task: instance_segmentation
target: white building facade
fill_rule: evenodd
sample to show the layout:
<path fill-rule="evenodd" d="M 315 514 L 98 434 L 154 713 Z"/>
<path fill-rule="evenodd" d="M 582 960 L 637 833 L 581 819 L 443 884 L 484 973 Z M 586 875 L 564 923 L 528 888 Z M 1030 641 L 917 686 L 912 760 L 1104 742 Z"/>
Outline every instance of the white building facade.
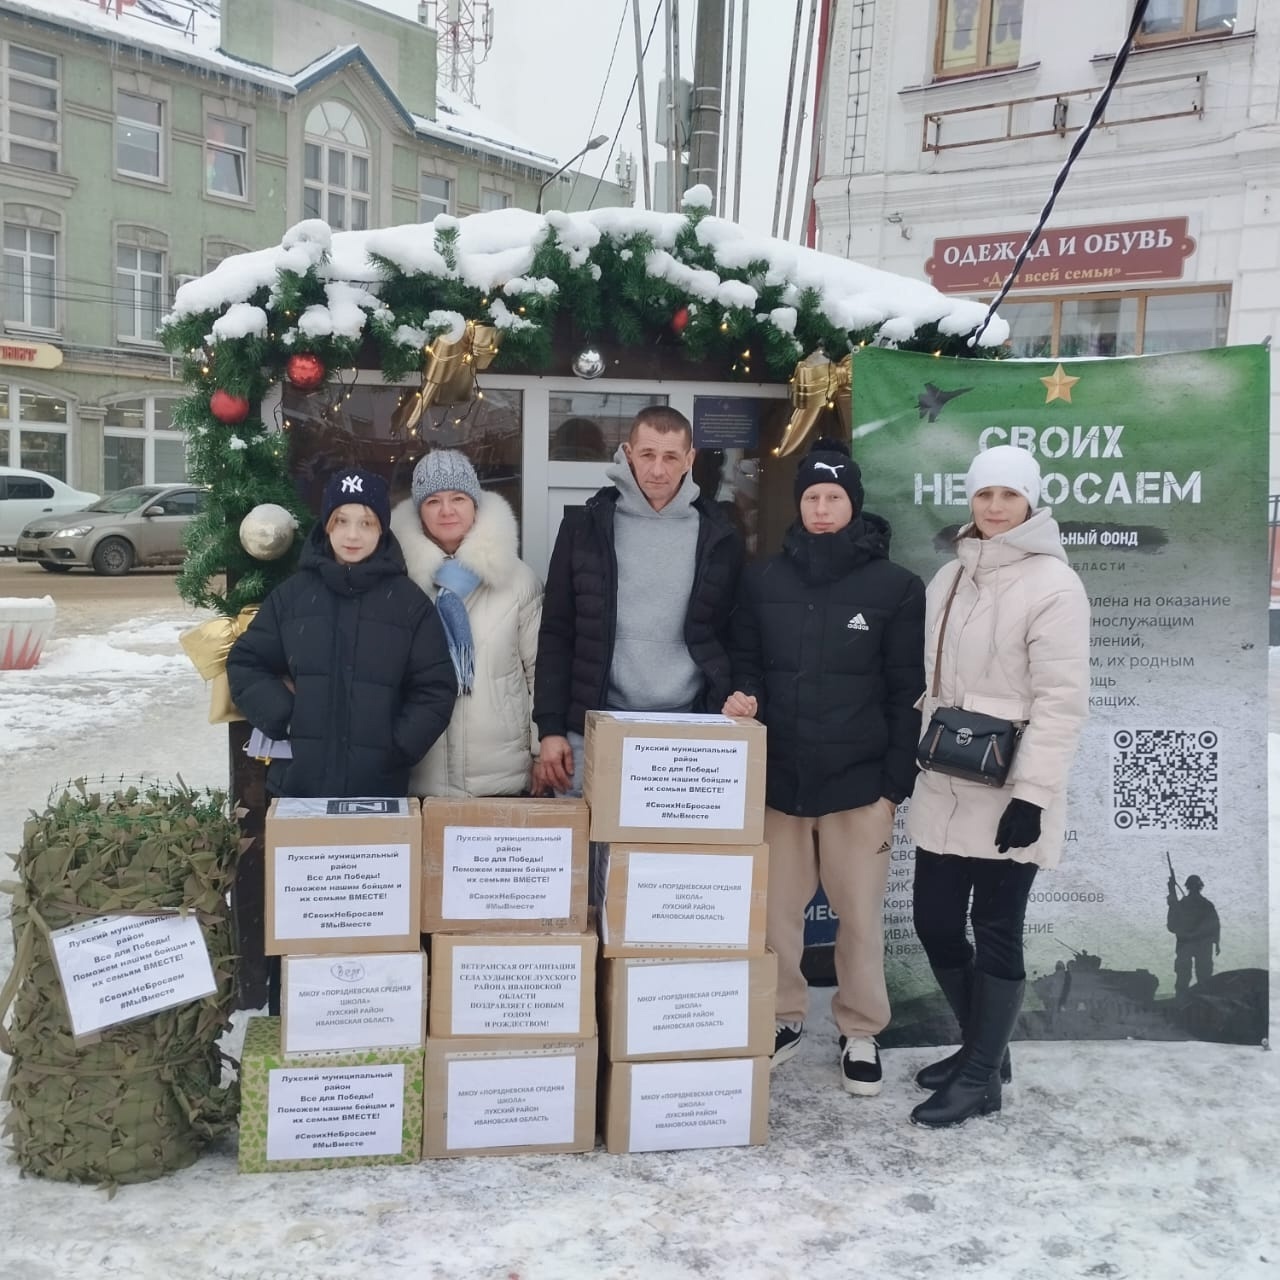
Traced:
<path fill-rule="evenodd" d="M 1280 333 L 1280 4 L 1272 0 L 1151 0 L 1142 30 L 1105 115 L 1067 178 L 1040 246 L 1000 311 L 1012 327 L 1010 354 L 1035 357 L 1129 355 L 1261 342 Z M 835 0 L 836 8 L 827 86 L 820 182 L 815 191 L 821 249 L 928 280 L 941 290 L 985 299 L 996 294 L 1111 72 L 1134 7 L 1128 0 Z M 1280 373 L 1273 343 L 1272 435 L 1280 428 Z M 1280 464 L 1273 449 L 1271 492 L 1280 494 Z"/>

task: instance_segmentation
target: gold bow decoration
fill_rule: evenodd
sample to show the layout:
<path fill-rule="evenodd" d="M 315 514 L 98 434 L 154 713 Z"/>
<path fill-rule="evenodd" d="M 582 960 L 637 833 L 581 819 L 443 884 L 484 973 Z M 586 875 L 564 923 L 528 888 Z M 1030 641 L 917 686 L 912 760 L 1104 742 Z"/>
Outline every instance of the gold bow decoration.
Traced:
<path fill-rule="evenodd" d="M 824 410 L 835 409 L 842 427 L 847 433 L 851 423 L 852 397 L 852 352 L 836 363 L 831 362 L 820 350 L 808 356 L 796 365 L 791 380 L 793 412 L 782 439 L 774 451 L 774 456 L 783 457 L 798 452 L 805 443 Z"/>
<path fill-rule="evenodd" d="M 234 617 L 215 618 L 180 635 L 179 642 L 201 677 L 211 682 L 209 723 L 228 723 L 244 719 L 232 702 L 225 670 L 227 658 L 234 643 L 248 628 L 260 606 L 252 605 L 243 609 Z"/>
<path fill-rule="evenodd" d="M 501 333 L 496 327 L 468 320 L 462 335 L 454 340 L 440 334 L 423 348 L 424 358 L 421 386 L 417 392 L 407 393 L 393 414 L 392 429 L 399 433 L 408 433 L 416 427 L 425 411 L 433 404 L 452 405 L 470 401 L 475 391 L 475 373 L 488 368 L 498 353 L 501 343 Z"/>

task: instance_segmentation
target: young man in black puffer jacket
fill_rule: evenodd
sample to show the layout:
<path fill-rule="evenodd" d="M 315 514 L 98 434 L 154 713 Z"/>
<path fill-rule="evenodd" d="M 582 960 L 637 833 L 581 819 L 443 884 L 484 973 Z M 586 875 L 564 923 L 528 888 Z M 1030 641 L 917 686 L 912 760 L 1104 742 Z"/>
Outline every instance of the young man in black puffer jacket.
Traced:
<path fill-rule="evenodd" d="M 458 689 L 443 627 L 431 601 L 408 577 L 401 548 L 389 528 L 390 507 L 387 484 L 379 475 L 350 467 L 333 475 L 325 486 L 320 518 L 303 549 L 297 572 L 268 595 L 248 629 L 231 650 L 226 666 L 232 697 L 248 721 L 271 739 L 290 741 L 293 759 L 273 761 L 268 773 L 268 790 L 282 797 L 406 796 L 410 771 L 447 727 Z"/>
<path fill-rule="evenodd" d="M 883 970 L 883 906 L 895 809 L 913 790 L 920 716 L 914 705 L 923 690 L 924 588 L 918 577 L 888 559 L 890 529 L 884 519 L 863 511 L 862 477 L 843 443 L 819 440 L 799 466 L 794 490 L 800 517 L 787 532 L 782 552 L 745 570 L 733 619 L 731 647 L 735 690 L 722 709 L 735 717 L 756 715 L 768 726 L 765 839 L 771 850 L 766 941 L 779 957 L 775 1065 L 799 1049 L 807 1004 L 807 986 L 801 971 L 805 909 L 820 881 L 840 920 L 834 951 L 837 982 L 831 1009 L 840 1034 L 843 1085 L 848 1092 L 869 1097 L 881 1091 L 881 1067 L 875 1038 L 891 1017 Z"/>

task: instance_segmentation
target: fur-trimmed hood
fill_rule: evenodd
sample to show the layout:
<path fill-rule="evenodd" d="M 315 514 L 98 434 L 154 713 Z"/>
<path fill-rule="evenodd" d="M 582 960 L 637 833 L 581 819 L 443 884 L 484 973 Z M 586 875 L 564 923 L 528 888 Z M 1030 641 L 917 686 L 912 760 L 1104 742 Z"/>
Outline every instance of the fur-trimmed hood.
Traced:
<path fill-rule="evenodd" d="M 520 564 L 518 553 L 518 529 L 512 508 L 504 498 L 494 492 L 483 492 L 478 504 L 475 522 L 454 555 L 456 559 L 489 586 L 502 586 L 512 581 Z M 423 530 L 418 509 L 410 497 L 395 505 L 391 515 L 391 528 L 400 544 L 410 578 L 434 597 L 433 578 L 446 557 L 444 552 Z"/>

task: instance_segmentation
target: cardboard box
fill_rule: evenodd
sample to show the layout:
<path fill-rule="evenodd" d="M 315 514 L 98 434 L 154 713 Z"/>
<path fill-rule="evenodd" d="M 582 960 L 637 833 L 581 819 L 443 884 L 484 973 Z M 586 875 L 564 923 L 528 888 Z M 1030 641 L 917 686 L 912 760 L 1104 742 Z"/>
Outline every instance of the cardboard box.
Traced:
<path fill-rule="evenodd" d="M 701 958 L 720 956 L 764 956 L 765 944 L 768 849 L 767 845 L 711 846 L 613 842 L 600 848 L 597 861 L 599 912 L 603 956 L 610 958 L 676 953 Z"/>
<path fill-rule="evenodd" d="M 613 1061 L 642 1061 L 721 1057 L 769 1057 L 774 1048 L 777 977 L 777 959 L 772 951 L 761 957 L 734 959 L 610 959 L 603 961 L 600 1010 L 602 1042 L 606 1056 Z"/>
<path fill-rule="evenodd" d="M 598 1040 L 496 1040 L 488 1038 L 440 1039 L 429 1037 L 426 1052 L 427 1074 L 424 1154 L 428 1157 L 585 1152 L 595 1147 Z"/>
<path fill-rule="evenodd" d="M 402 953 L 370 953 L 362 955 L 286 956 L 282 958 L 282 1043 L 285 1054 L 398 1046 L 423 1047 L 425 1040 L 427 997 L 427 955 L 421 951 Z"/>
<path fill-rule="evenodd" d="M 708 844 L 756 844 L 762 840 L 765 790 L 765 729 L 758 721 L 714 715 L 671 715 L 592 711 L 586 717 L 583 786 L 591 812 L 591 839 L 597 841 L 648 841 Z"/>
<path fill-rule="evenodd" d="M 239 1123 L 239 1170 L 243 1173 L 277 1172 L 417 1162 L 421 1157 L 424 1054 L 422 1048 L 399 1048 L 309 1055 L 286 1059 L 282 1051 L 279 1018 L 256 1017 L 249 1019 L 241 1059 L 241 1111 Z"/>
<path fill-rule="evenodd" d="M 422 913 L 424 932 L 582 933 L 587 925 L 588 812 L 583 801 L 505 798 L 453 800 L 429 798 L 423 804 L 424 879 Z"/>
<path fill-rule="evenodd" d="M 602 1101 L 606 1150 L 612 1154 L 765 1144 L 768 1134 L 770 1062 L 768 1058 L 747 1058 L 607 1064 Z"/>
<path fill-rule="evenodd" d="M 421 852 L 421 819 L 418 801 L 411 798 L 327 799 L 274 799 L 266 817 L 265 954 L 349 954 L 417 951 L 420 946 Z"/>
<path fill-rule="evenodd" d="M 595 1014 L 597 935 L 594 931 L 579 934 L 513 935 L 434 934 L 431 942 L 434 974 L 430 1003 L 430 1035 L 434 1037 L 480 1036 L 593 1038 L 596 1034 Z"/>

